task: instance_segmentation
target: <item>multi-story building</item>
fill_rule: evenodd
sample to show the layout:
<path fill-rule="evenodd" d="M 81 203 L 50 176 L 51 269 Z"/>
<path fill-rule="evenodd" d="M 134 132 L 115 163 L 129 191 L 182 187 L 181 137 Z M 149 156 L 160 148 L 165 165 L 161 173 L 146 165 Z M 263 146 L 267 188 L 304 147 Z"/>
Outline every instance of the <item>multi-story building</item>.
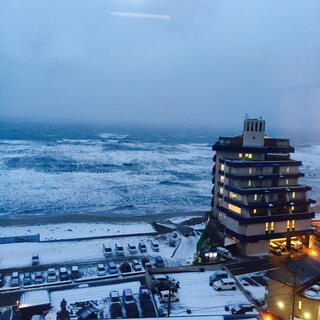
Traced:
<path fill-rule="evenodd" d="M 214 158 L 215 164 L 212 171 L 213 177 L 211 223 L 219 224 L 215 229 L 221 242 L 227 235 L 236 241 L 241 252 L 246 255 L 260 255 L 269 254 L 270 240 L 279 240 L 286 241 L 287 248 L 291 245 L 291 240 L 296 238 L 308 245 L 311 228 L 311 220 L 315 215 L 310 210 L 310 204 L 315 202 L 307 197 L 307 191 L 312 188 L 299 184 L 299 178 L 303 176 L 299 169 L 303 162 L 291 159 L 290 155 L 294 150 L 288 139 L 275 139 L 265 136 L 265 120 L 247 119 L 244 123 L 243 134 L 235 137 L 219 137 L 219 141 L 211 149 L 217 152 Z"/>

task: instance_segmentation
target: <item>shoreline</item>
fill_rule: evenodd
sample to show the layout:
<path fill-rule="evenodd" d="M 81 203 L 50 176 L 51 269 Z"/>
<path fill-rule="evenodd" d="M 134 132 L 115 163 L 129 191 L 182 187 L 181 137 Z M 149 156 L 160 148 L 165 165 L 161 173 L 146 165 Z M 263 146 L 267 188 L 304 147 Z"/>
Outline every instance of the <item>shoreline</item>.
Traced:
<path fill-rule="evenodd" d="M 0 217 L 0 223 L 1 227 L 10 226 L 25 226 L 54 224 L 71 223 L 88 223 L 92 222 L 99 223 L 114 223 L 137 222 L 143 222 L 150 223 L 157 220 L 163 220 L 175 217 L 192 216 L 204 216 L 207 211 L 191 211 L 187 212 L 183 212 L 165 213 L 142 215 L 130 215 L 126 214 L 122 215 L 109 215 L 95 214 L 91 215 L 85 214 L 76 214 L 44 216 L 26 215 Z"/>

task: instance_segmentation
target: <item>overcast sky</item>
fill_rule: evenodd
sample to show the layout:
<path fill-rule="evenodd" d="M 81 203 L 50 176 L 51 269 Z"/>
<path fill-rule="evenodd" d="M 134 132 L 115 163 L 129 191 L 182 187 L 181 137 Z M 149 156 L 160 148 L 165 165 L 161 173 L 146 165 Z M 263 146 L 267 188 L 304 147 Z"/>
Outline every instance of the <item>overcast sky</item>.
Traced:
<path fill-rule="evenodd" d="M 262 116 L 276 126 L 316 129 L 320 122 L 320 0 L 314 0 L 22 0 L 0 0 L 0 117 L 27 117 L 31 119 L 63 119 L 87 121 L 160 124 L 173 123 L 185 125 L 239 126 L 239 118 L 243 118 L 246 113 L 251 117 Z"/>

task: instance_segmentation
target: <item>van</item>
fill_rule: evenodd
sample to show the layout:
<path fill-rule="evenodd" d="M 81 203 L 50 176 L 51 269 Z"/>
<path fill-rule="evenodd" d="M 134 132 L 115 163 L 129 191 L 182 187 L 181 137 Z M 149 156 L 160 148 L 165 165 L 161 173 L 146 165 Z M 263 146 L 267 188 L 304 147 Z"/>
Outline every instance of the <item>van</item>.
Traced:
<path fill-rule="evenodd" d="M 223 247 L 217 247 L 216 250 L 218 254 L 219 255 L 224 258 L 228 259 L 232 259 L 232 255 L 230 251 L 227 249 Z"/>
<path fill-rule="evenodd" d="M 108 257 L 112 257 L 112 251 L 111 247 L 106 244 L 103 244 L 103 253 L 106 258 Z"/>
<path fill-rule="evenodd" d="M 226 290 L 236 290 L 236 284 L 234 279 L 230 278 L 225 278 L 214 282 L 213 285 L 214 289 L 219 291 Z"/>
<path fill-rule="evenodd" d="M 160 291 L 159 296 L 160 294 L 160 302 L 163 303 L 168 303 L 169 301 L 169 290 L 162 290 L 164 291 Z M 171 291 L 170 298 L 170 302 L 179 302 L 179 297 L 173 293 Z"/>
<path fill-rule="evenodd" d="M 280 256 L 282 254 L 281 252 L 281 248 L 276 244 L 272 242 L 270 242 L 270 252 L 276 255 Z"/>

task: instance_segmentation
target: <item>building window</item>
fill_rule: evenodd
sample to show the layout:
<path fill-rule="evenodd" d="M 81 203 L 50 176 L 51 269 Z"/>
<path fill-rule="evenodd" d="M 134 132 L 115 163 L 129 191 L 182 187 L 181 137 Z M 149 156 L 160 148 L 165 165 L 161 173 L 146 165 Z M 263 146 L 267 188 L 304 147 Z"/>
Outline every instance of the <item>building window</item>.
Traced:
<path fill-rule="evenodd" d="M 287 167 L 286 170 L 287 173 L 291 172 L 290 171 L 290 167 Z"/>
<path fill-rule="evenodd" d="M 223 194 L 223 189 L 224 188 L 220 187 L 219 191 L 222 196 Z"/>
<path fill-rule="evenodd" d="M 287 220 L 287 231 L 291 230 L 290 229 L 290 220 Z"/>
<path fill-rule="evenodd" d="M 219 206 L 222 206 L 222 199 L 219 198 L 218 200 Z"/>
<path fill-rule="evenodd" d="M 291 211 L 293 212 L 295 210 L 295 206 L 291 206 Z"/>
<path fill-rule="evenodd" d="M 258 199 L 258 195 L 256 194 L 254 194 L 254 201 L 257 201 Z"/>
<path fill-rule="evenodd" d="M 253 209 L 253 213 L 256 214 L 257 213 L 257 209 Z"/>
<path fill-rule="evenodd" d="M 294 231 L 295 227 L 295 220 L 292 220 L 291 225 L 292 231 Z"/>
<path fill-rule="evenodd" d="M 252 159 L 252 154 L 249 154 L 249 159 Z"/>
<path fill-rule="evenodd" d="M 292 195 L 293 200 L 296 196 L 296 193 L 294 191 L 292 194 Z"/>
<path fill-rule="evenodd" d="M 252 174 L 252 168 L 250 166 L 249 170 L 249 174 Z"/>
<path fill-rule="evenodd" d="M 238 207 L 234 205 L 230 204 L 228 204 L 228 209 L 239 214 L 241 214 L 241 208 Z"/>
<path fill-rule="evenodd" d="M 274 231 L 274 222 L 271 222 L 271 226 L 270 229 L 273 234 Z"/>
<path fill-rule="evenodd" d="M 252 181 L 250 180 L 248 180 L 248 186 L 251 187 L 252 183 Z"/>
<path fill-rule="evenodd" d="M 301 310 L 302 308 L 302 302 L 300 299 L 298 302 L 298 310 Z"/>
<path fill-rule="evenodd" d="M 285 182 L 286 184 L 287 186 L 289 184 L 289 180 L 287 178 Z"/>
<path fill-rule="evenodd" d="M 241 154 L 240 152 L 238 155 L 239 158 L 242 158 L 243 156 L 242 152 Z"/>
<path fill-rule="evenodd" d="M 229 196 L 232 200 L 233 199 L 241 201 L 242 200 L 242 196 L 233 192 L 229 192 Z"/>
<path fill-rule="evenodd" d="M 222 175 L 221 174 L 220 179 L 221 183 L 224 183 L 224 176 Z"/>
<path fill-rule="evenodd" d="M 252 154 L 250 154 L 246 153 L 245 155 L 245 159 L 246 158 L 252 159 Z"/>
<path fill-rule="evenodd" d="M 269 230 L 269 222 L 266 222 L 265 226 L 265 230 L 267 234 Z"/>
<path fill-rule="evenodd" d="M 224 171 L 225 167 L 224 164 L 221 164 L 221 171 Z"/>

